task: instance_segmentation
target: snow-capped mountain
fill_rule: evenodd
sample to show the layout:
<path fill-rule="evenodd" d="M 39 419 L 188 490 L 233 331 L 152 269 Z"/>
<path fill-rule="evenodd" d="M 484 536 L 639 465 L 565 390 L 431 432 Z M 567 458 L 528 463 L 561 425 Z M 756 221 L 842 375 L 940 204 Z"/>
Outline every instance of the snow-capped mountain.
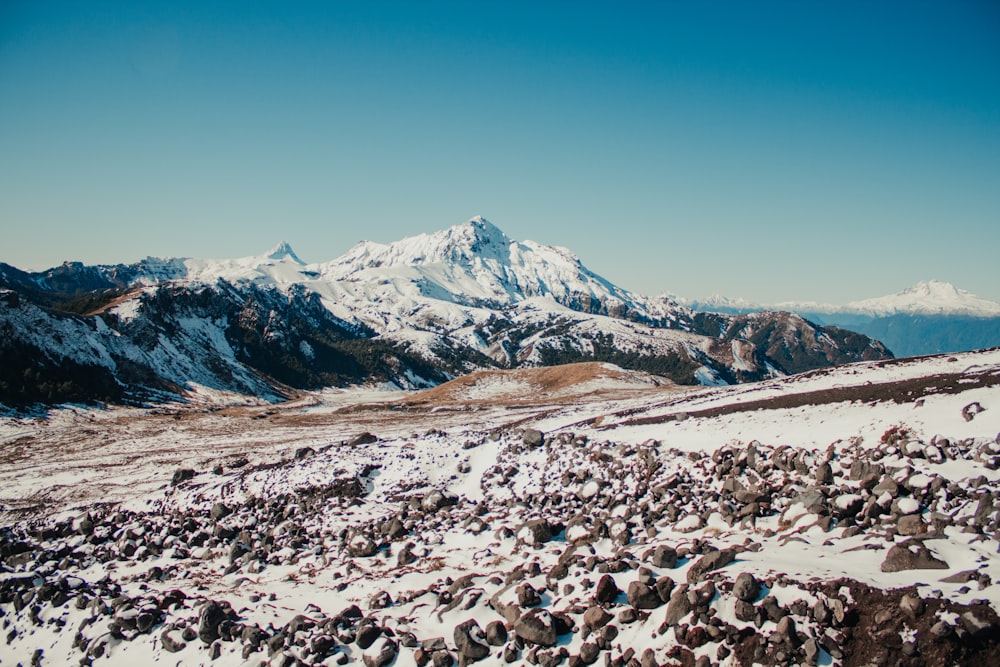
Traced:
<path fill-rule="evenodd" d="M 821 327 L 787 314 L 736 316 L 699 316 L 668 298 L 653 299 L 624 290 L 586 268 L 569 249 L 512 240 L 485 219 L 478 217 L 448 229 L 387 244 L 363 242 L 329 263 L 304 264 L 286 242 L 261 255 L 223 260 L 149 258 L 135 264 L 91 267 L 72 262 L 35 274 L 0 264 L 0 287 L 10 290 L 0 321 L 6 333 L 0 351 L 26 361 L 7 366 L 3 396 L 17 398 L 31 383 L 16 375 L 42 363 L 49 388 L 73 382 L 90 367 L 127 389 L 181 390 L 194 384 L 249 393 L 287 395 L 289 389 L 381 380 L 405 387 L 424 386 L 480 368 L 549 365 L 594 359 L 661 374 L 683 383 L 720 384 L 759 379 L 846 362 L 887 357 L 881 344 L 851 332 Z M 68 327 L 73 334 L 45 333 Z M 75 369 L 63 378 L 58 368 Z M 38 326 L 45 319 L 59 326 Z"/>
<path fill-rule="evenodd" d="M 769 311 L 789 311 L 820 324 L 847 328 L 882 341 L 897 355 L 906 357 L 930 354 L 960 352 L 1000 346 L 1000 303 L 983 298 L 945 282 L 924 281 L 895 294 L 837 305 L 812 302 L 782 302 L 774 304 L 762 304 L 715 295 L 704 300 L 688 302 L 689 306 L 696 311 L 734 314 L 742 314 Z"/>
<path fill-rule="evenodd" d="M 539 244 L 531 241 L 516 242 L 483 217 L 476 217 L 463 224 L 432 234 L 425 234 L 388 244 L 362 242 L 341 257 L 320 267 L 321 277 L 337 281 L 370 283 L 389 281 L 397 285 L 414 284 L 423 296 L 469 306 L 507 307 L 534 297 L 547 297 L 559 304 L 577 311 L 638 319 L 649 319 L 664 313 L 653 313 L 647 299 L 618 287 L 585 267 L 577 256 L 567 249 Z"/>
<path fill-rule="evenodd" d="M 896 294 L 853 302 L 847 304 L 834 312 L 840 312 L 878 316 L 886 316 L 899 314 L 920 315 L 955 315 L 981 317 L 1000 317 L 1000 303 L 983 298 L 945 282 L 931 280 L 923 281 Z"/>
<path fill-rule="evenodd" d="M 935 315 L 981 317 L 1000 317 L 1000 303 L 983 298 L 949 283 L 935 280 L 920 282 L 897 293 L 837 305 L 828 303 L 787 301 L 770 304 L 752 302 L 742 298 L 732 298 L 716 294 L 705 299 L 685 302 L 696 310 L 710 312 L 757 312 L 767 310 L 807 313 L 856 315 L 879 317 L 903 314 L 908 315 Z"/>

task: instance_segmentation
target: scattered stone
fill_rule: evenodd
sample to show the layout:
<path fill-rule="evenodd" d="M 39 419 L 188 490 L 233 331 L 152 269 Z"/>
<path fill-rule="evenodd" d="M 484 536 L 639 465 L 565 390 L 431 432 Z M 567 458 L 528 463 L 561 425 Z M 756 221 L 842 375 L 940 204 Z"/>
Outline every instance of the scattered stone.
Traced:
<path fill-rule="evenodd" d="M 554 646 L 558 640 L 554 621 L 549 611 L 535 608 L 522 615 L 514 625 L 514 631 L 517 636 L 527 643 L 540 646 Z"/>
<path fill-rule="evenodd" d="M 741 573 L 734 583 L 732 594 L 739 600 L 749 603 L 755 601 L 759 594 L 761 589 L 760 584 L 752 574 L 748 573 Z"/>
<path fill-rule="evenodd" d="M 888 573 L 908 570 L 927 569 L 948 569 L 948 564 L 944 561 L 935 557 L 922 541 L 912 539 L 893 546 L 887 554 L 881 566 L 881 571 Z"/>
<path fill-rule="evenodd" d="M 544 434 L 538 430 L 529 428 L 524 430 L 522 437 L 522 441 L 524 445 L 530 448 L 535 448 L 541 446 L 544 441 Z"/>
<path fill-rule="evenodd" d="M 469 619 L 454 628 L 454 641 L 460 655 L 465 661 L 474 662 L 481 660 L 490 654 L 489 647 L 480 642 L 486 640 L 482 630 L 475 619 Z"/>

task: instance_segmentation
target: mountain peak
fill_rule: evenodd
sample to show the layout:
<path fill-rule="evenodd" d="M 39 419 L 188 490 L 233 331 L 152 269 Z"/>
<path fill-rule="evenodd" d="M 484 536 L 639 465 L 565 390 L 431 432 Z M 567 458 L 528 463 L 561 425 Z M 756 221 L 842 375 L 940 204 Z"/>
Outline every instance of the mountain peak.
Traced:
<path fill-rule="evenodd" d="M 295 253 L 289 244 L 285 241 L 281 241 L 268 252 L 266 253 L 265 257 L 269 259 L 278 260 L 290 260 L 298 264 L 305 264 Z"/>
<path fill-rule="evenodd" d="M 476 216 L 463 223 L 443 231 L 443 239 L 446 243 L 467 246 L 474 251 L 479 247 L 488 245 L 507 246 L 511 240 L 504 232 L 482 216 Z"/>
<path fill-rule="evenodd" d="M 957 287 L 950 283 L 936 280 L 925 280 L 892 295 L 850 303 L 843 310 L 860 312 L 883 316 L 900 313 L 917 314 L 945 314 L 987 316 L 1000 316 L 1000 304 L 980 297 L 968 291 Z"/>

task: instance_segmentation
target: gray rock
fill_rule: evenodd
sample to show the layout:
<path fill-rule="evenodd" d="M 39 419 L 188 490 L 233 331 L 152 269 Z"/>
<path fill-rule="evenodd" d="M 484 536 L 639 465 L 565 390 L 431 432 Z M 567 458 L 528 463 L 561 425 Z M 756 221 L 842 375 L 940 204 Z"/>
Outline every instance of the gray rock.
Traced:
<path fill-rule="evenodd" d="M 363 655 L 363 661 L 366 667 L 384 667 L 394 661 L 398 653 L 398 645 L 391 639 L 385 638 L 379 648 L 378 653 L 372 655 L 367 653 Z"/>
<path fill-rule="evenodd" d="M 889 551 L 881 565 L 881 571 L 889 573 L 909 570 L 924 569 L 948 569 L 949 565 L 944 561 L 935 557 L 922 541 L 912 539 L 893 546 Z"/>
<path fill-rule="evenodd" d="M 628 587 L 627 593 L 629 604 L 638 609 L 654 609 L 660 607 L 663 603 L 656 591 L 641 581 L 631 581 Z"/>
<path fill-rule="evenodd" d="M 522 441 L 524 445 L 530 448 L 535 448 L 541 446 L 544 441 L 544 434 L 538 430 L 529 428 L 524 431 L 522 437 Z"/>
<path fill-rule="evenodd" d="M 508 638 L 508 634 L 505 625 L 500 621 L 495 620 L 487 624 L 485 631 L 485 639 L 490 646 L 501 646 L 505 644 Z"/>
<path fill-rule="evenodd" d="M 378 442 L 378 437 L 368 432 L 364 432 L 350 439 L 346 444 L 349 446 L 356 446 L 368 444 L 372 444 Z"/>
<path fill-rule="evenodd" d="M 361 626 L 358 630 L 355 641 L 359 648 L 363 650 L 367 649 L 372 646 L 382 633 L 382 629 L 374 624 L 369 623 Z"/>
<path fill-rule="evenodd" d="M 591 607 L 584 613 L 583 620 L 584 625 L 591 630 L 597 630 L 604 626 L 612 620 L 613 616 L 601 607 L 596 605 Z"/>
<path fill-rule="evenodd" d="M 201 608 L 199 612 L 198 632 L 198 636 L 205 644 L 210 644 L 219 637 L 218 629 L 220 624 L 227 618 L 227 614 L 224 608 L 216 601 L 208 601 Z"/>
<path fill-rule="evenodd" d="M 750 603 L 756 600 L 760 592 L 760 584 L 752 574 L 743 572 L 739 575 L 734 583 L 732 594 L 739 600 Z"/>
<path fill-rule="evenodd" d="M 673 593 L 667 606 L 665 620 L 666 626 L 676 626 L 682 618 L 688 614 L 692 608 L 692 604 L 687 594 L 687 590 L 679 589 Z"/>
<path fill-rule="evenodd" d="M 171 479 L 171 486 L 176 486 L 194 477 L 196 473 L 193 469 L 183 468 L 184 469 L 179 469 L 174 472 Z"/>
<path fill-rule="evenodd" d="M 526 582 L 520 585 L 517 589 L 517 593 L 518 603 L 521 608 L 528 608 L 538 606 L 541 602 L 541 598 L 536 589 L 531 584 Z"/>
<path fill-rule="evenodd" d="M 962 411 L 962 415 L 965 421 L 972 421 L 976 415 L 986 410 L 977 402 L 973 402 L 963 407 Z"/>
<path fill-rule="evenodd" d="M 552 527 L 546 519 L 534 519 L 526 522 L 519 527 L 516 533 L 518 540 L 530 545 L 537 546 L 545 543 L 551 540 L 553 536 Z"/>
<path fill-rule="evenodd" d="M 540 646 L 554 646 L 558 640 L 554 620 L 548 610 L 535 608 L 522 615 L 514 625 L 514 633 L 527 643 Z"/>
<path fill-rule="evenodd" d="M 232 512 L 224 503 L 215 503 L 210 510 L 210 516 L 212 520 L 218 520 L 231 514 Z"/>
<path fill-rule="evenodd" d="M 605 573 L 600 579 L 595 589 L 594 598 L 598 603 L 608 604 L 613 603 L 620 593 L 620 589 L 616 585 L 614 578 Z"/>
<path fill-rule="evenodd" d="M 469 619 L 455 627 L 453 636 L 456 647 L 460 655 L 465 661 L 474 662 L 481 660 L 490 654 L 489 647 L 480 642 L 485 639 L 483 632 L 475 619 Z"/>
<path fill-rule="evenodd" d="M 183 640 L 176 636 L 176 631 L 167 629 L 165 629 L 160 635 L 160 642 L 166 652 L 175 653 L 186 647 L 186 644 Z"/>
<path fill-rule="evenodd" d="M 661 577 L 655 582 L 654 587 L 658 596 L 664 604 L 669 602 L 671 596 L 675 585 L 675 582 L 669 577 Z"/>
<path fill-rule="evenodd" d="M 917 617 L 924 613 L 925 604 L 921 598 L 912 594 L 907 594 L 902 597 L 899 604 L 900 610 L 911 617 Z"/>
<path fill-rule="evenodd" d="M 650 561 L 655 567 L 662 568 L 672 568 L 676 567 L 678 557 L 677 552 L 674 548 L 664 545 L 660 545 L 653 550 Z"/>
<path fill-rule="evenodd" d="M 597 661 L 600 654 L 600 648 L 595 644 L 591 642 L 584 642 L 580 648 L 579 658 L 583 664 L 589 665 L 593 664 Z"/>
<path fill-rule="evenodd" d="M 732 549 L 726 549 L 713 551 L 703 556 L 690 567 L 687 576 L 688 583 L 692 584 L 700 582 L 706 573 L 720 568 L 734 561 L 736 556 L 736 551 Z"/>
<path fill-rule="evenodd" d="M 829 462 L 824 461 L 817 466 L 815 474 L 815 480 L 817 484 L 822 485 L 832 484 L 834 481 L 834 476 L 832 467 Z"/>

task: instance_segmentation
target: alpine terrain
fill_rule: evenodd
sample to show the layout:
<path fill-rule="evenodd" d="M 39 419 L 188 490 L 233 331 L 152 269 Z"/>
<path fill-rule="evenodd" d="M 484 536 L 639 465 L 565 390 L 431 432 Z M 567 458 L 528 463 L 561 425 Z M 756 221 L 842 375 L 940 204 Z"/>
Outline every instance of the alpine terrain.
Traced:
<path fill-rule="evenodd" d="M 948 283 L 930 280 L 921 282 L 896 294 L 854 302 L 839 306 L 829 304 L 785 302 L 768 306 L 717 296 L 689 303 L 693 310 L 734 314 L 778 310 L 796 313 L 812 322 L 845 328 L 865 334 L 883 342 L 898 356 L 906 356 L 965 351 L 1000 346 L 1000 303 L 984 299 Z"/>
<path fill-rule="evenodd" d="M 679 387 L 647 374 L 596 362 L 541 368 L 478 371 L 423 392 L 323 391 L 279 403 L 203 393 L 153 407 L 66 407 L 35 416 L 0 419 L 0 662 L 13 665 L 363 665 L 367 667 L 484 664 L 655 666 L 773 665 L 996 665 L 1000 649 L 1000 351 L 869 362 L 727 387 Z"/>
<path fill-rule="evenodd" d="M 567 249 L 513 240 L 479 216 L 463 224 L 389 244 L 362 242 L 332 262 L 305 265 L 284 242 L 263 255 L 232 260 L 148 259 L 129 265 L 93 266 L 70 263 L 34 274 L 0 263 L 0 403 L 19 408 L 37 403 L 90 402 L 137 403 L 162 400 L 199 390 L 234 392 L 279 401 L 301 390 L 378 383 L 403 388 L 428 387 L 478 369 L 548 366 L 581 361 L 602 361 L 663 376 L 681 384 L 729 384 L 782 376 L 848 362 L 891 358 L 881 343 L 850 331 L 817 325 L 788 312 L 735 315 L 698 314 L 674 301 L 634 294 L 591 272 Z"/>

